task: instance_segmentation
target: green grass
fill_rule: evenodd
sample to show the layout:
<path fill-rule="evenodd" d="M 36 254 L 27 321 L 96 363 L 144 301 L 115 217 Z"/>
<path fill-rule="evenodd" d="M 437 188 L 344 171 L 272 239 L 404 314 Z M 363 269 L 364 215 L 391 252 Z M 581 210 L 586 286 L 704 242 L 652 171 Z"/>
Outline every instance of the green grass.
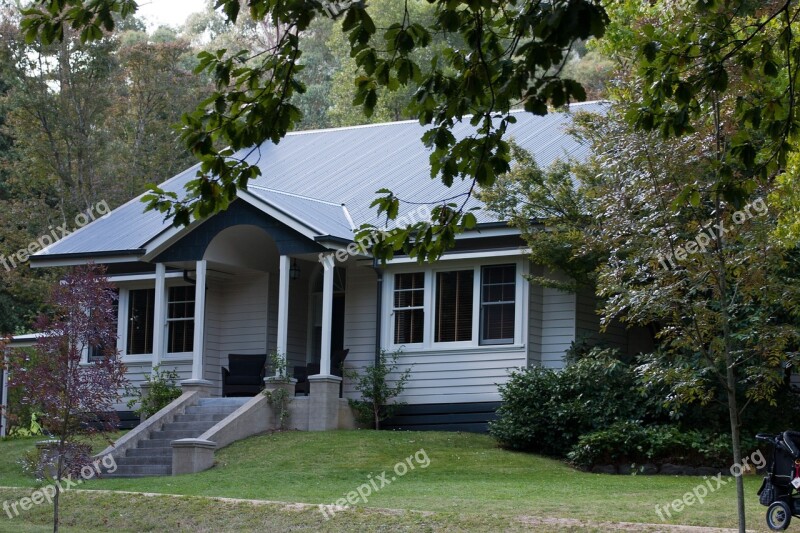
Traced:
<path fill-rule="evenodd" d="M 585 520 L 593 523 L 612 522 L 662 523 L 654 509 L 679 498 L 704 481 L 702 477 L 616 476 L 583 473 L 548 458 L 500 450 L 489 436 L 456 433 L 343 431 L 322 433 L 290 432 L 259 436 L 239 442 L 217 453 L 217 465 L 211 470 L 194 475 L 137 479 L 112 479 L 93 481 L 82 488 L 322 504 L 330 504 L 385 471 L 398 479 L 371 496 L 368 502 L 327 522 L 317 510 L 286 511 L 279 506 L 262 506 L 255 515 L 269 514 L 276 523 L 287 523 L 269 530 L 293 529 L 293 525 L 318 524 L 313 529 L 336 531 L 337 524 L 352 525 L 358 530 L 370 531 L 371 523 L 394 523 L 395 529 L 426 530 L 428 521 L 432 530 L 519 529 L 530 516 Z M 130 495 L 71 493 L 64 511 L 71 507 L 97 509 L 88 516 L 75 514 L 75 527 L 84 531 L 102 529 L 97 520 L 110 520 L 143 531 L 149 530 L 147 520 L 162 515 L 153 527 L 179 520 L 171 529 L 201 531 L 186 521 L 198 516 L 193 507 L 206 505 L 209 521 L 223 518 L 227 508 L 234 517 L 238 504 L 231 503 L 208 505 L 207 500 L 134 497 Z M 703 505 L 696 504 L 673 516 L 667 523 L 723 527 L 735 527 L 735 489 L 732 481 L 709 496 Z M 24 476 L 15 460 L 34 443 L 34 439 L 0 442 L 0 486 L 33 487 L 37 484 Z M 750 527 L 763 527 L 764 508 L 758 505 L 756 493 L 761 478 L 746 475 L 745 481 Z M 427 468 L 417 467 L 400 478 L 391 472 L 395 464 L 404 460 L 423 448 L 431 462 Z M 118 505 L 127 510 L 129 503 L 145 508 L 144 516 L 123 518 L 116 515 Z M 373 508 L 424 511 L 432 514 L 381 515 L 378 521 Z M 36 516 L 47 517 L 40 508 L 24 516 L 25 524 L 35 528 Z M 177 509 L 175 518 L 153 510 L 161 507 Z M 1 516 L 0 531 L 8 531 L 8 518 Z M 23 531 L 21 518 L 16 518 L 14 531 Z M 0 501 L 13 496 L 0 492 Z M 254 522 L 243 529 L 259 528 Z"/>

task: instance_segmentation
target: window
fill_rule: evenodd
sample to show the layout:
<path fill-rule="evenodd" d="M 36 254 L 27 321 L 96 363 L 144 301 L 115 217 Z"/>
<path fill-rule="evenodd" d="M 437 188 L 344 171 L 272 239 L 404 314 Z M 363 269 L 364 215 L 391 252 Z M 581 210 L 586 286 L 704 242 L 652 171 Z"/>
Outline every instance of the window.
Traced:
<path fill-rule="evenodd" d="M 473 298 L 474 269 L 449 272 L 436 272 L 435 333 L 433 342 L 456 342 L 472 340 Z"/>
<path fill-rule="evenodd" d="M 483 266 L 481 276 L 481 331 L 480 340 L 481 344 L 510 344 L 514 342 L 515 317 L 516 265 L 511 265 Z"/>
<path fill-rule="evenodd" d="M 424 331 L 424 288 L 425 273 L 413 273 L 397 274 L 395 277 L 393 309 L 394 319 L 394 344 L 407 344 L 422 343 Z"/>
<path fill-rule="evenodd" d="M 143 354 L 151 354 L 153 350 L 153 329 L 155 294 L 155 289 L 139 289 L 128 291 L 128 323 L 126 339 L 126 354 L 130 355 Z"/>
<path fill-rule="evenodd" d="M 384 342 L 395 348 L 415 344 L 410 350 L 460 350 L 488 346 L 515 345 L 522 342 L 524 330 L 517 324 L 524 313 L 523 287 L 520 273 L 524 260 L 508 258 L 505 263 L 493 264 L 494 258 L 486 260 L 492 264 L 471 265 L 462 260 L 439 263 L 420 272 L 394 272 L 387 286 L 384 300 L 385 332 Z"/>
<path fill-rule="evenodd" d="M 169 288 L 167 323 L 168 321 L 168 336 L 167 353 L 184 353 L 193 351 L 195 299 L 195 286 L 178 286 Z"/>
<path fill-rule="evenodd" d="M 90 346 L 87 355 L 87 361 L 90 363 L 100 361 L 105 357 L 104 354 L 108 351 L 106 345 L 102 344 L 98 346 Z M 118 330 L 118 320 L 117 320 L 119 304 L 119 293 L 118 289 L 111 289 L 112 295 L 112 311 L 114 319 L 113 322 L 113 328 L 115 335 Z M 113 352 L 116 353 L 116 342 L 112 348 Z"/>

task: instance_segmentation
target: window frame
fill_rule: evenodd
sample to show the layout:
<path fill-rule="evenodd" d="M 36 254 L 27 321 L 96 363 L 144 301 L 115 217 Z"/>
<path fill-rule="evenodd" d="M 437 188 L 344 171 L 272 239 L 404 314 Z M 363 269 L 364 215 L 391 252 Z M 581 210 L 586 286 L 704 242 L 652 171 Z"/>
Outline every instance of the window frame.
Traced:
<path fill-rule="evenodd" d="M 423 330 L 422 341 L 418 343 L 408 343 L 396 344 L 399 346 L 408 346 L 415 347 L 425 345 L 429 331 L 427 322 L 430 315 L 428 311 L 428 289 L 430 281 L 427 272 L 423 269 L 411 269 L 403 272 L 398 272 L 392 275 L 392 281 L 389 299 L 389 304 L 390 312 L 389 321 L 391 329 L 390 340 L 392 345 L 396 345 L 393 340 L 396 338 L 396 321 L 395 312 L 402 311 L 423 310 Z M 396 276 L 406 274 L 419 274 L 423 274 L 423 285 L 422 289 L 423 297 L 423 301 L 421 306 L 415 306 L 399 308 L 395 307 L 394 299 L 396 291 Z M 410 290 L 421 290 L 419 289 L 407 289 Z"/>
<path fill-rule="evenodd" d="M 196 326 L 196 318 L 194 312 L 190 318 L 169 318 L 170 295 L 171 289 L 179 287 L 188 287 L 192 288 L 194 293 L 191 300 L 181 300 L 175 303 L 183 302 L 187 303 L 191 301 L 193 306 L 196 306 L 196 286 L 184 283 L 174 283 L 170 284 L 166 284 L 165 289 L 166 294 L 164 300 L 166 308 L 164 315 L 165 322 L 164 341 L 165 345 L 163 351 L 164 357 L 172 357 L 172 358 L 194 354 L 194 333 Z M 192 350 L 180 352 L 168 352 L 170 344 L 169 340 L 171 323 L 176 322 L 189 322 L 190 320 L 193 324 L 192 331 Z"/>
<path fill-rule="evenodd" d="M 519 283 L 518 276 L 518 265 L 515 263 L 500 263 L 502 264 L 481 265 L 480 270 L 480 293 L 478 297 L 479 307 L 478 343 L 483 346 L 493 346 L 514 344 L 516 339 L 517 329 L 517 301 L 519 297 L 516 287 Z M 514 277 L 515 289 L 514 294 L 515 298 L 513 303 L 514 309 L 514 333 L 511 338 L 495 339 L 484 339 L 484 312 L 486 306 L 492 307 L 503 305 L 508 305 L 512 302 L 485 302 L 483 293 L 484 287 L 483 277 L 485 268 L 507 267 L 514 266 Z M 506 285 L 504 283 L 493 285 Z"/>
<path fill-rule="evenodd" d="M 465 350 L 494 350 L 523 349 L 526 345 L 526 336 L 528 335 L 527 312 L 529 293 L 529 286 L 524 277 L 528 271 L 528 261 L 521 255 L 502 254 L 495 257 L 481 257 L 465 259 L 440 260 L 432 265 L 421 266 L 415 263 L 404 263 L 392 265 L 387 270 L 383 289 L 384 301 L 381 311 L 382 333 L 381 337 L 382 345 L 388 350 L 405 350 L 409 352 L 443 352 Z M 472 336 L 470 341 L 434 342 L 436 291 L 436 281 L 437 273 L 474 269 L 473 283 Z M 515 266 L 514 336 L 513 342 L 495 343 L 481 343 L 482 295 L 482 271 L 485 266 L 513 265 Z M 426 316 L 422 343 L 397 344 L 393 341 L 395 337 L 394 298 L 395 276 L 401 273 L 423 272 L 425 287 L 423 301 L 423 310 Z"/>

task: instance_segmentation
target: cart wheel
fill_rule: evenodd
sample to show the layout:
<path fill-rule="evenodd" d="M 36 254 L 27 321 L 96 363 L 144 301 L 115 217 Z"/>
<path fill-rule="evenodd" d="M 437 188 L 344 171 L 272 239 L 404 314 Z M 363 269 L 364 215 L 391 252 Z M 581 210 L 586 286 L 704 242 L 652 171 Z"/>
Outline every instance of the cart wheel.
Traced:
<path fill-rule="evenodd" d="M 787 529 L 791 520 L 792 514 L 788 504 L 782 501 L 776 501 L 771 504 L 768 509 L 766 515 L 767 526 L 774 531 L 783 531 Z"/>

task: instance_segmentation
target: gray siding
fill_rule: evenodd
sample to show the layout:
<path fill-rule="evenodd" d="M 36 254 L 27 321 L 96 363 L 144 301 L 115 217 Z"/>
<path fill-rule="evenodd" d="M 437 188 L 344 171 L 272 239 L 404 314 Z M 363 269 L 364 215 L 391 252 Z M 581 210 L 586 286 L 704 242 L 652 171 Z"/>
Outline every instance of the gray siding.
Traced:
<path fill-rule="evenodd" d="M 540 359 L 541 365 L 548 368 L 564 368 L 564 355 L 575 339 L 576 331 L 576 295 L 574 294 L 547 287 L 542 287 L 542 343 Z"/>
<path fill-rule="evenodd" d="M 377 299 L 377 275 L 370 267 L 352 266 L 347 269 L 347 290 L 345 298 L 345 318 L 344 347 L 350 350 L 345 361 L 345 369 L 358 369 L 371 365 L 375 357 L 376 341 Z M 345 397 L 355 398 L 359 396 L 349 380 L 345 379 L 343 390 Z"/>
<path fill-rule="evenodd" d="M 497 385 L 507 383 L 509 371 L 526 365 L 526 353 L 524 349 L 493 348 L 491 349 L 471 349 L 429 352 L 405 352 L 400 359 L 400 372 L 411 367 L 411 377 L 400 399 L 410 405 L 422 404 L 486 402 L 500 401 Z"/>

